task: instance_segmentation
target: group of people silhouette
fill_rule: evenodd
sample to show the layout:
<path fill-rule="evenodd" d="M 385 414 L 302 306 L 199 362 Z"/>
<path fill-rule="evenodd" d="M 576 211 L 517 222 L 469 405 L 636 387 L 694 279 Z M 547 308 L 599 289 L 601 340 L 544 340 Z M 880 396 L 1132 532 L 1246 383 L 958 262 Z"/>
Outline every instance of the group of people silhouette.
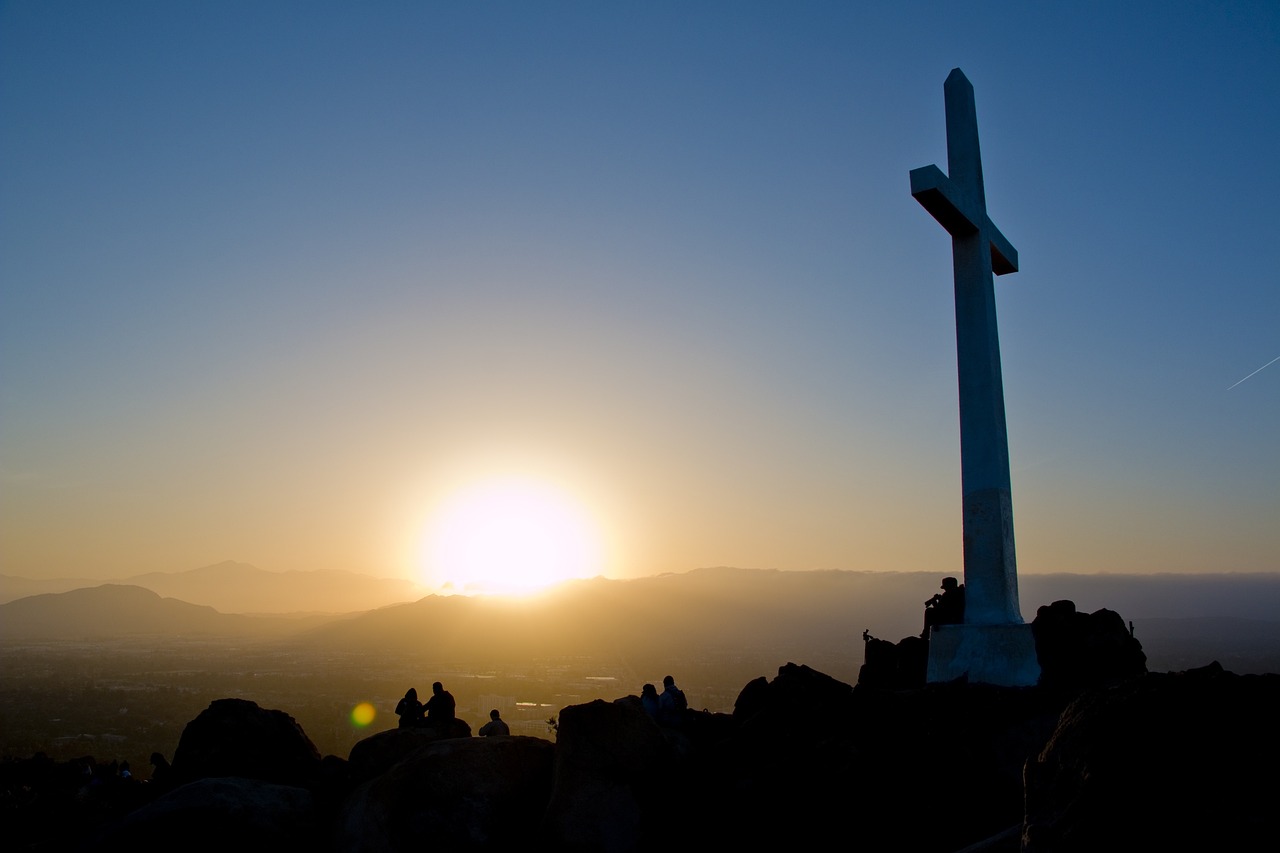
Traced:
<path fill-rule="evenodd" d="M 431 698 L 423 704 L 417 700 L 417 689 L 409 688 L 395 708 L 401 729 L 424 726 L 446 729 L 453 720 L 457 704 L 443 684 L 436 681 L 431 687 Z M 652 684 L 645 684 L 640 690 L 640 704 L 653 720 L 662 726 L 677 727 L 683 723 L 690 703 L 685 697 L 685 692 L 676 686 L 676 679 L 669 675 L 662 679 L 662 693 Z M 942 578 L 942 591 L 924 602 L 924 629 L 919 636 L 928 639 L 930 631 L 937 625 L 959 625 L 964 623 L 964 585 L 954 578 Z M 480 727 L 480 736 L 511 735 L 511 729 L 495 707 L 489 714 L 489 722 Z M 867 631 L 863 631 L 863 641 L 868 639 Z"/>
<path fill-rule="evenodd" d="M 454 697 L 437 681 L 432 684 L 433 696 L 424 704 L 418 700 L 416 688 L 409 688 L 395 709 L 401 728 L 423 727 L 446 730 L 455 718 L 456 703 Z M 643 684 L 640 698 L 643 709 L 658 724 L 670 727 L 679 727 L 683 722 L 689 705 L 684 692 L 676 686 L 673 676 L 668 675 L 663 678 L 663 691 L 660 695 L 653 683 Z M 943 577 L 941 591 L 925 602 L 924 627 L 920 637 L 927 639 L 935 626 L 964 623 L 965 587 L 954 577 Z M 490 720 L 478 731 L 481 736 L 510 735 L 510 729 L 496 708 L 490 711 Z M 864 631 L 864 642 L 870 636 Z"/>
<path fill-rule="evenodd" d="M 432 686 L 433 694 L 425 704 L 419 701 L 415 688 L 410 687 L 397 705 L 395 712 L 399 718 L 399 728 L 424 727 L 446 729 L 455 718 L 456 702 L 451 693 L 443 688 L 442 683 L 437 681 Z"/>
<path fill-rule="evenodd" d="M 668 675 L 663 678 L 664 690 L 660 695 L 652 683 L 643 684 L 640 700 L 645 711 L 657 723 L 670 727 L 679 727 L 683 722 L 688 705 L 684 692 L 676 686 L 673 676 Z"/>
<path fill-rule="evenodd" d="M 416 688 L 409 688 L 396 707 L 395 712 L 399 719 L 398 728 L 431 728 L 447 730 L 455 718 L 456 704 L 454 697 L 437 681 L 432 684 L 433 695 L 425 704 L 418 700 Z M 644 710 L 656 722 L 667 727 L 679 727 L 683 722 L 688 705 L 684 692 L 676 686 L 673 676 L 668 675 L 663 678 L 664 691 L 660 694 L 652 683 L 644 683 L 640 699 Z M 481 736 L 503 736 L 511 734 L 509 726 L 501 717 L 498 708 L 490 711 L 490 720 L 477 732 Z"/>
<path fill-rule="evenodd" d="M 447 729 L 455 718 L 456 703 L 453 696 L 437 681 L 432 684 L 433 696 L 424 704 L 418 700 L 416 688 L 409 688 L 396 707 L 400 728 L 421 727 Z M 667 727 L 679 727 L 683 722 L 689 705 L 684 692 L 676 686 L 673 676 L 668 675 L 663 678 L 663 691 L 660 695 L 653 683 L 643 684 L 640 698 L 643 709 L 656 722 Z M 954 577 L 943 577 L 941 591 L 925 602 L 924 626 L 921 636 L 927 640 L 933 627 L 943 625 L 964 623 L 965 587 Z M 490 721 L 479 729 L 480 736 L 510 735 L 510 729 L 496 708 L 490 711 Z M 868 636 L 864 631 L 864 642 Z"/>
<path fill-rule="evenodd" d="M 399 719 L 398 728 L 431 728 L 446 732 L 456 718 L 456 702 L 452 694 L 438 681 L 432 684 L 432 695 L 425 704 L 419 701 L 416 688 L 409 688 L 402 699 L 398 702 L 395 712 Z M 510 735 L 509 725 L 500 718 L 500 712 L 494 708 L 490 713 L 490 721 L 480 728 L 478 735 L 483 736 Z"/>

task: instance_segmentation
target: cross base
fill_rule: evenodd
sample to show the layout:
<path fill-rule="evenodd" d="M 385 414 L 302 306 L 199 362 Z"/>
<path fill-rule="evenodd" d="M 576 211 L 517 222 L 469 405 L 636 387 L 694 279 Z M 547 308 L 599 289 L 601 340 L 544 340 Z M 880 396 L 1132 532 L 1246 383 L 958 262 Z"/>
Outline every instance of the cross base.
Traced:
<path fill-rule="evenodd" d="M 929 653 L 926 678 L 927 683 L 947 682 L 966 676 L 969 682 L 1012 687 L 1035 686 L 1039 680 L 1040 670 L 1031 624 L 992 624 L 978 625 L 960 624 L 933 626 L 929 639 Z"/>

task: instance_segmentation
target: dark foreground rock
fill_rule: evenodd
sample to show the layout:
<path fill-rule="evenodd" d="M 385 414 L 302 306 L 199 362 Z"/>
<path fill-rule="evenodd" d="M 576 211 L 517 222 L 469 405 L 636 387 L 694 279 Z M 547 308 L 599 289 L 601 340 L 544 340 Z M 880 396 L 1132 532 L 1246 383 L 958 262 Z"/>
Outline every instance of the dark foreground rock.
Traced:
<path fill-rule="evenodd" d="M 1084 694 L 1067 708 L 1048 746 L 1026 767 L 1026 820 L 1023 843 L 1025 853 L 1073 853 L 1077 851 L 1190 850 L 1273 850 L 1276 840 L 1274 817 L 1280 789 L 1275 770 L 1280 759 L 1280 675 L 1234 675 L 1215 665 L 1178 674 L 1152 674 Z"/>
<path fill-rule="evenodd" d="M 355 783 L 363 783 L 384 773 L 396 764 L 425 747 L 444 739 L 455 738 L 470 738 L 472 734 L 469 724 L 460 719 L 455 719 L 449 728 L 444 730 L 422 726 L 393 729 L 375 734 L 360 741 L 353 747 L 348 760 L 350 778 Z"/>
<path fill-rule="evenodd" d="M 554 788 L 547 815 L 544 837 L 558 849 L 627 851 L 649 846 L 661 837 L 670 805 L 666 771 L 671 769 L 676 751 L 634 696 L 610 703 L 602 700 L 563 709 L 559 717 Z"/>
<path fill-rule="evenodd" d="M 170 851 L 179 846 L 192 846 L 196 849 L 231 851 L 275 851 L 291 849 L 314 849 L 322 843 L 321 822 L 312 794 L 305 789 L 238 777 L 223 777 L 198 780 L 173 790 L 109 827 L 92 847 L 97 851 Z"/>
<path fill-rule="evenodd" d="M 715 792 L 720 819 L 698 828 L 707 842 L 728 831 L 736 842 L 821 848 L 831 836 L 850 849 L 944 851 L 957 850 L 998 833 L 1022 821 L 1022 764 L 1046 743 L 1063 705 L 1046 691 L 955 684 L 903 691 L 848 686 L 806 667 L 789 664 L 768 685 L 750 684 L 735 709 L 736 731 L 700 764 L 705 789 Z"/>
<path fill-rule="evenodd" d="M 1032 624 L 1038 658 L 1042 671 L 1039 685 L 1052 689 L 1074 691 L 1141 675 L 1146 672 L 1146 656 L 1139 641 L 1132 636 L 1118 612 L 1103 608 L 1092 613 L 1079 612 L 1071 600 L 1060 600 L 1039 608 Z"/>
<path fill-rule="evenodd" d="M 208 775 L 166 793 L 149 786 L 85 782 L 91 763 L 59 766 L 45 760 L 11 766 L 1 803 L 7 834 L 28 850 L 168 849 L 177 839 L 211 849 L 343 851 L 672 851 L 720 849 L 823 849 L 1056 853 L 1159 849 L 1271 849 L 1270 815 L 1280 794 L 1280 778 L 1272 771 L 1280 757 L 1280 676 L 1235 676 L 1215 666 L 1180 674 L 1120 676 L 1080 692 L 1057 687 L 1008 688 L 952 683 L 907 690 L 848 685 L 805 666 L 790 663 L 744 686 L 732 715 L 689 711 L 669 725 L 657 725 L 634 696 L 567 707 L 559 715 L 558 743 L 523 737 L 445 737 L 404 729 L 372 735 L 356 746 L 349 761 L 330 756 L 320 760 L 291 716 L 236 700 L 217 701 L 186 728 L 173 769 Z"/>
<path fill-rule="evenodd" d="M 321 756 L 313 743 L 293 717 L 282 711 L 263 709 L 253 702 L 240 699 L 223 699 L 215 701 L 185 727 L 176 750 L 171 773 L 176 784 L 212 777 L 241 777 L 294 786 L 311 787 L 321 775 Z"/>
<path fill-rule="evenodd" d="M 550 796 L 555 745 L 539 738 L 507 736 L 503 737 L 438 739 L 421 746 L 382 774 L 358 787 L 344 805 L 335 834 L 333 849 L 358 853 L 434 850 L 464 851 L 509 850 L 535 843 L 540 822 Z"/>
<path fill-rule="evenodd" d="M 858 683 L 867 687 L 898 690 L 919 688 L 925 685 L 928 657 L 928 641 L 920 637 L 913 636 L 905 638 L 897 644 L 868 635 L 864 636 L 864 663 L 860 669 Z"/>

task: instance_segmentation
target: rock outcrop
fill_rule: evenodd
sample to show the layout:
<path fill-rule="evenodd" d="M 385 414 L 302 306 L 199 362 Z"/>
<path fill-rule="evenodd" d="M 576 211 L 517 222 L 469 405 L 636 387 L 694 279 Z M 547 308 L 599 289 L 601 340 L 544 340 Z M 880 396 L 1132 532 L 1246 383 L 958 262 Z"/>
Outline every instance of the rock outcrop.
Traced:
<path fill-rule="evenodd" d="M 177 784 L 212 777 L 241 777 L 290 786 L 311 787 L 321 774 L 321 756 L 313 743 L 293 717 L 282 711 L 262 709 L 254 702 L 241 699 L 221 699 L 213 702 L 184 728 L 172 764 L 172 777 Z"/>
<path fill-rule="evenodd" d="M 1037 656 L 1041 669 L 1040 686 L 1069 693 L 1116 680 L 1138 676 L 1146 673 L 1146 658 L 1140 642 L 1126 629 L 1123 619 L 1114 611 L 1103 609 L 1088 614 L 1079 612 L 1071 600 L 1060 600 L 1039 608 L 1032 625 Z M 864 634 L 864 662 L 859 672 L 858 684 L 871 688 L 906 690 L 923 687 L 925 683 L 929 648 L 928 640 L 916 636 L 906 637 L 896 644 Z"/>
<path fill-rule="evenodd" d="M 867 635 L 864 639 L 864 662 L 859 672 L 858 683 L 869 687 L 901 690 L 921 687 L 925 684 L 928 658 L 928 641 L 920 637 L 912 636 L 905 638 L 896 644 Z"/>
<path fill-rule="evenodd" d="M 1265 850 L 1273 840 L 1269 820 L 1280 786 L 1271 769 L 1280 758 L 1280 675 L 1236 676 L 1216 666 L 1177 674 L 1111 674 L 1096 686 L 1072 692 L 1069 677 L 1050 687 L 1004 688 L 958 682 L 903 690 L 846 684 L 808 667 L 788 662 L 773 679 L 757 678 L 743 687 L 732 715 L 687 711 L 675 725 L 658 725 L 634 696 L 567 707 L 560 712 L 557 743 L 530 737 L 441 737 L 429 730 L 395 730 L 372 735 L 355 746 L 349 759 L 322 758 L 291 716 L 240 700 L 218 700 L 186 727 L 172 767 L 189 782 L 147 802 L 133 796 L 153 786 L 120 783 L 92 787 L 92 762 L 59 767 L 46 760 L 15 764 L 5 778 L 5 816 L 28 814 L 63 821 L 41 850 L 171 848 L 175 838 L 222 850 L 310 849 L 316 852 L 542 850 L 617 853 L 646 850 L 851 848 L 949 853 L 960 849 L 1038 853 L 1159 849 Z M 1118 620 L 1091 615 L 1100 637 L 1116 639 Z M 1056 614 L 1069 629 L 1082 615 L 1059 605 Z M 32 839 L 34 827 L 19 825 L 8 838 Z"/>
<path fill-rule="evenodd" d="M 661 837 L 669 787 L 664 783 L 675 752 L 657 724 L 645 712 L 636 696 L 609 702 L 601 700 L 563 709 L 559 717 L 555 769 L 555 783 L 546 818 L 546 837 L 556 850 L 630 851 L 649 846 Z"/>
<path fill-rule="evenodd" d="M 1083 853 L 1087 851 L 1180 850 L 1262 850 L 1275 844 L 1274 813 L 1280 786 L 1273 771 L 1280 759 L 1280 675 L 1234 675 L 1216 665 L 1176 674 L 1151 674 L 1085 693 L 1066 709 L 1048 745 L 1026 768 L 1026 816 L 1023 839 L 1024 853 Z"/>
<path fill-rule="evenodd" d="M 348 761 L 348 771 L 354 783 L 361 783 L 380 775 L 409 756 L 438 741 L 450 738 L 470 738 L 472 733 L 469 724 L 456 717 L 448 730 L 443 731 L 437 728 L 423 726 L 392 729 L 372 735 L 360 741 L 352 748 Z"/>
<path fill-rule="evenodd" d="M 951 851 L 1004 831 L 1022 820 L 1022 764 L 1046 742 L 1063 704 L 1039 690 L 952 684 L 903 691 L 849 686 L 806 667 L 787 664 L 772 682 L 753 681 L 739 698 L 734 718 L 742 721 L 732 738 L 716 747 L 707 772 L 716 774 L 722 818 L 703 832 L 711 838 L 728 826 L 738 844 L 795 845 L 797 849 L 821 848 L 832 835 L 859 849 Z"/>
<path fill-rule="evenodd" d="M 240 777 L 203 778 L 173 790 L 127 816 L 107 829 L 92 846 L 93 850 L 116 851 L 167 851 L 186 846 L 204 850 L 245 851 L 313 850 L 323 844 L 320 821 L 311 792 L 300 788 Z"/>
<path fill-rule="evenodd" d="M 1144 674 L 1146 670 L 1146 658 L 1139 641 L 1130 634 L 1119 614 L 1111 610 L 1101 609 L 1089 614 L 1078 612 L 1073 601 L 1060 600 L 1039 608 L 1032 626 L 1041 671 L 1040 685 L 1052 689 L 1077 692 L 1082 689 Z"/>
<path fill-rule="evenodd" d="M 426 849 L 459 851 L 511 850 L 534 843 L 551 791 L 556 745 L 542 739 L 519 736 L 479 738 L 443 738 L 421 744 L 389 769 L 354 790 L 342 809 L 335 835 L 334 849 L 351 853 L 410 853 Z"/>

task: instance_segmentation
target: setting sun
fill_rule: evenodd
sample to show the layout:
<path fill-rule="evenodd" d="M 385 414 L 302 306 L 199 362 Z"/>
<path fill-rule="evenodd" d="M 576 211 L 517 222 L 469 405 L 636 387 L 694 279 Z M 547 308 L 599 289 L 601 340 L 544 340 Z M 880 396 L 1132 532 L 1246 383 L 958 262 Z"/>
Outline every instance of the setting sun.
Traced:
<path fill-rule="evenodd" d="M 563 580 L 592 576 L 602 571 L 602 550 L 599 532 L 587 513 L 570 496 L 547 484 L 519 479 L 486 480 L 451 496 L 439 509 L 428 524 L 422 550 L 422 575 L 425 582 L 451 592 L 517 594 L 533 592 Z"/>

